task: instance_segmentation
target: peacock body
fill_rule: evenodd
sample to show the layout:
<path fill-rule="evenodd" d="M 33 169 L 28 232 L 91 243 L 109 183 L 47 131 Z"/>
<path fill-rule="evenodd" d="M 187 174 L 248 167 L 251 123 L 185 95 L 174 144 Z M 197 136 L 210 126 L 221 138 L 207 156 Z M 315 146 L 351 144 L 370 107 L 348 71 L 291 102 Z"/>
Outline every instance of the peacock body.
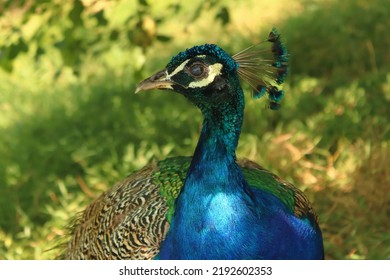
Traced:
<path fill-rule="evenodd" d="M 177 157 L 151 163 L 127 178 L 102 195 L 86 209 L 74 225 L 71 239 L 63 256 L 68 259 L 324 259 L 323 244 L 317 217 L 311 205 L 301 191 L 253 162 L 247 160 L 237 161 L 235 153 L 242 125 L 244 108 L 244 97 L 239 77 L 248 82 L 254 89 L 254 98 L 268 94 L 271 109 L 278 109 L 283 93 L 280 87 L 287 72 L 287 54 L 277 32 L 273 29 L 267 41 L 243 51 L 232 57 L 216 45 L 197 46 L 180 53 L 171 59 L 166 68 L 140 83 L 136 90 L 170 89 L 181 94 L 200 109 L 204 117 L 202 131 L 193 157 Z M 262 48 L 268 44 L 268 49 Z"/>

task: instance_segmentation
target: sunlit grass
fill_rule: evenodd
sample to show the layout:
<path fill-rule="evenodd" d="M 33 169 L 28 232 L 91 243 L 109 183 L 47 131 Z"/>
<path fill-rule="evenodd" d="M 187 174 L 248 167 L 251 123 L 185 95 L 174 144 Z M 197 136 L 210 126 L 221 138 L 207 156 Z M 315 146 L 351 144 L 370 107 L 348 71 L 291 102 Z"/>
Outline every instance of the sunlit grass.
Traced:
<path fill-rule="evenodd" d="M 201 114 L 180 96 L 167 92 L 150 92 L 139 95 L 133 95 L 135 84 L 144 76 L 163 67 L 177 49 L 206 39 L 215 34 L 204 32 L 210 19 L 192 26 L 188 36 L 183 32 L 169 44 L 156 44 L 145 53 L 139 48 L 113 53 L 98 60 L 88 57 L 81 68 L 86 72 L 78 78 L 68 69 L 55 81 L 42 79 L 43 66 L 33 73 L 35 65 L 27 65 L 28 57 L 19 61 L 20 67 L 26 64 L 25 75 L 1 73 L 0 98 L 0 259 L 52 259 L 58 254 L 58 250 L 49 250 L 60 242 L 72 217 L 101 193 L 133 171 L 153 160 L 179 155 L 191 155 L 196 144 L 201 120 Z M 326 257 L 330 259 L 390 259 L 390 157 L 389 136 L 390 70 L 386 65 L 389 42 L 383 40 L 383 45 L 375 45 L 376 68 L 369 67 L 363 72 L 364 56 L 353 75 L 349 75 L 350 66 L 346 64 L 337 65 L 338 56 L 343 56 L 347 50 L 341 45 L 332 47 L 333 58 L 321 56 L 327 49 L 305 49 L 305 44 L 338 42 L 340 33 L 329 31 L 315 37 L 316 30 L 301 30 L 314 16 L 300 1 L 293 2 L 291 9 L 286 9 L 286 0 L 261 2 L 266 17 L 256 20 L 252 2 L 242 4 L 235 10 L 227 0 L 226 5 L 231 8 L 232 25 L 213 29 L 219 33 L 212 38 L 231 50 L 238 50 L 261 35 L 267 35 L 268 26 L 279 22 L 290 51 L 293 64 L 286 88 L 286 98 L 280 111 L 267 110 L 265 100 L 252 100 L 247 94 L 244 125 L 237 155 L 252 159 L 303 189 L 318 213 L 324 237 Z M 168 21 L 163 25 L 168 35 L 174 35 L 171 25 L 177 25 L 177 21 Z M 362 57 L 367 51 L 366 44 L 355 46 Z M 360 30 L 369 38 L 374 35 L 368 22 L 367 29 Z M 312 1 L 310 8 L 315 11 L 320 2 Z M 338 67 L 329 69 L 325 62 L 331 62 Z M 101 61 L 106 61 L 110 67 L 102 68 Z M 385 21 L 375 27 L 381 32 Z M 383 8 L 372 5 L 377 13 Z"/>

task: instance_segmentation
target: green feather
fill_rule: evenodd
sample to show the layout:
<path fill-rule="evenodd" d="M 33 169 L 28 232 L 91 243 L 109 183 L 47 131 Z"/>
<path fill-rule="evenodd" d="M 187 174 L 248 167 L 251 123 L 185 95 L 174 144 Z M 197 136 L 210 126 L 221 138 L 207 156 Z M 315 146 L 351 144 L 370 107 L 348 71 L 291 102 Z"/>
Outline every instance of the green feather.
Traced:
<path fill-rule="evenodd" d="M 166 199 L 166 203 L 168 207 L 168 211 L 166 215 L 168 222 L 170 222 L 172 218 L 175 208 L 175 201 L 178 196 L 183 185 L 187 174 L 187 171 L 190 165 L 191 157 L 176 157 L 164 160 L 157 163 L 158 170 L 152 174 L 153 182 L 155 185 L 160 186 L 159 190 L 161 195 Z"/>
<path fill-rule="evenodd" d="M 168 222 L 170 222 L 175 210 L 175 201 L 179 194 L 184 183 L 191 161 L 191 157 L 176 157 L 174 158 L 169 158 L 165 160 L 157 162 L 158 170 L 151 175 L 153 179 L 153 183 L 159 186 L 160 194 L 165 199 L 168 208 L 167 217 Z M 273 195 L 283 202 L 292 213 L 296 213 L 296 206 L 295 195 L 299 190 L 287 183 L 281 180 L 275 175 L 252 162 L 246 160 L 241 162 L 238 162 L 246 180 L 251 187 L 255 189 L 260 189 Z"/>
<path fill-rule="evenodd" d="M 294 193 L 293 189 L 289 189 L 283 184 L 275 178 L 275 175 L 264 169 L 264 170 L 245 168 L 241 168 L 245 178 L 250 186 L 256 189 L 260 189 L 269 193 L 275 196 L 287 206 L 289 210 L 293 213 L 295 208 Z"/>

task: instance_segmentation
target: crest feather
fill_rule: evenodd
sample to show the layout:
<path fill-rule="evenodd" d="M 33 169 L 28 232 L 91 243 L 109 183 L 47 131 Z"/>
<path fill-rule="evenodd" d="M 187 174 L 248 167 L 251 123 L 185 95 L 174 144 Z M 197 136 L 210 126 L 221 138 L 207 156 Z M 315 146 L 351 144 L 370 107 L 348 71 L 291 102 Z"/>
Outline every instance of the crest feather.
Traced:
<path fill-rule="evenodd" d="M 269 35 L 267 40 L 251 46 L 232 56 L 238 65 L 238 75 L 253 88 L 253 97 L 257 99 L 263 96 L 267 93 L 270 103 L 268 108 L 275 110 L 279 108 L 284 94 L 281 88 L 287 74 L 288 58 L 287 50 L 280 39 L 280 35 L 274 27 Z"/>

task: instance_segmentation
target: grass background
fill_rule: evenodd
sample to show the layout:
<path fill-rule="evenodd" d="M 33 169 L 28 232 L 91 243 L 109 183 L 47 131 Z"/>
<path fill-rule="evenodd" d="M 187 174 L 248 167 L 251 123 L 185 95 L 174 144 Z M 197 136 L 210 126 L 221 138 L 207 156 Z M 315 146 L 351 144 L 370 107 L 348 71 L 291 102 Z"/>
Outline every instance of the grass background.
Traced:
<path fill-rule="evenodd" d="M 207 42 L 219 44 L 231 54 L 266 37 L 273 26 L 279 28 L 290 54 L 290 74 L 285 88 L 286 97 L 281 109 L 275 112 L 266 109 L 266 100 L 252 100 L 248 93 L 243 130 L 237 154 L 256 161 L 304 190 L 318 213 L 323 233 L 327 259 L 390 259 L 390 51 L 390 8 L 386 0 L 362 1 L 300 0 L 246 1 L 219 0 L 180 2 L 171 0 L 159 1 L 104 1 L 84 0 L 65 1 L 50 0 L 40 1 L 4 1 L 0 9 L 0 259 L 52 259 L 59 253 L 51 249 L 64 234 L 69 220 L 102 192 L 131 172 L 156 159 L 179 155 L 191 155 L 196 145 L 201 119 L 200 113 L 181 97 L 167 92 L 149 92 L 138 95 L 133 94 L 136 83 L 163 67 L 178 50 Z"/>

